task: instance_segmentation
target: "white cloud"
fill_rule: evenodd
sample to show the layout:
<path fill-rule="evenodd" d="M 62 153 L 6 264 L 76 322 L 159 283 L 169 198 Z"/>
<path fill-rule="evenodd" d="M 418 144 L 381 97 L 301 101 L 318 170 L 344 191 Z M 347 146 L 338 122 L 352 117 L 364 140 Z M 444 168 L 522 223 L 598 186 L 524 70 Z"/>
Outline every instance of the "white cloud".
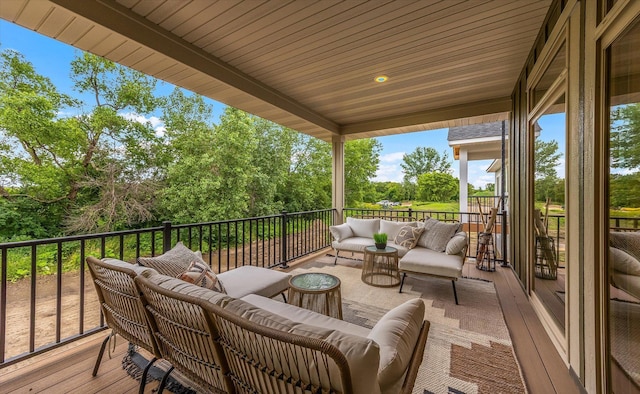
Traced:
<path fill-rule="evenodd" d="M 375 182 L 396 182 L 401 183 L 403 178 L 404 174 L 399 164 L 381 164 L 378 169 L 375 178 L 372 180 Z"/>
<path fill-rule="evenodd" d="M 376 182 L 402 182 L 404 174 L 400 164 L 405 153 L 406 152 L 394 152 L 380 156 L 380 164 L 373 181 Z"/>
<path fill-rule="evenodd" d="M 161 137 L 165 135 L 166 129 L 162 120 L 156 116 L 152 116 L 148 118 L 142 115 L 137 114 L 133 113 L 121 113 L 120 115 L 124 118 L 128 120 L 135 121 L 141 124 L 150 124 L 154 129 L 156 136 Z"/>
<path fill-rule="evenodd" d="M 165 135 L 166 129 L 163 125 L 161 126 L 159 126 L 154 129 L 155 131 L 155 135 L 158 137 L 162 137 Z"/>
<path fill-rule="evenodd" d="M 393 163 L 402 161 L 403 158 L 405 154 L 405 152 L 393 152 L 395 153 L 391 153 L 380 156 L 380 161 L 384 163 Z"/>

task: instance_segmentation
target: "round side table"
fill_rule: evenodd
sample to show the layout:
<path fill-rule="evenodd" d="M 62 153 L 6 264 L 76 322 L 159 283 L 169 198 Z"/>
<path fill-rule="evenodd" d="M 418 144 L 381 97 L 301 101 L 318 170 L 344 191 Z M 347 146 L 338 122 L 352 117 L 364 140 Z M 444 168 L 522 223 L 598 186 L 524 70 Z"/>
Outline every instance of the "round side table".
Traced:
<path fill-rule="evenodd" d="M 387 246 L 385 249 L 379 249 L 374 246 L 367 246 L 364 250 L 364 258 L 361 279 L 363 282 L 373 286 L 382 287 L 392 287 L 400 284 L 400 275 L 398 267 L 398 252 L 396 248 Z"/>
<path fill-rule="evenodd" d="M 288 292 L 289 304 L 311 310 L 338 319 L 342 319 L 342 312 L 340 282 L 339 278 L 329 274 L 321 273 L 306 273 L 293 276 L 289 281 L 290 288 Z"/>

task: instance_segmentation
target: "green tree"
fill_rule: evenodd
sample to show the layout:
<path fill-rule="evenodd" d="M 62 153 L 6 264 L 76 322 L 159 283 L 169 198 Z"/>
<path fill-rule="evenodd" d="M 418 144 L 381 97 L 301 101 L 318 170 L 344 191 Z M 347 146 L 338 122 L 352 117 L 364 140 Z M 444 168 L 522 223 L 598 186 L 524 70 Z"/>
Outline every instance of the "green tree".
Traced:
<path fill-rule="evenodd" d="M 254 124 L 257 144 L 252 159 L 255 170 L 252 174 L 248 185 L 249 211 L 249 216 L 259 216 L 281 211 L 285 208 L 285 203 L 278 198 L 278 191 L 286 187 L 287 177 L 291 164 L 290 151 L 297 137 L 297 132 L 261 118 L 255 117 Z"/>
<path fill-rule="evenodd" d="M 417 147 L 412 153 L 404 155 L 401 166 L 404 171 L 404 180 L 411 182 L 416 182 L 417 179 L 421 174 L 433 172 L 437 172 L 451 174 L 451 163 L 446 152 L 444 152 L 442 156 L 433 148 L 429 147 Z"/>
<path fill-rule="evenodd" d="M 560 154 L 557 141 L 553 140 L 547 142 L 537 139 L 535 140 L 535 179 L 540 179 L 550 177 L 557 177 L 557 173 L 555 168 L 559 165 Z"/>
<path fill-rule="evenodd" d="M 283 202 L 285 209 L 290 212 L 302 211 L 325 208 L 330 208 L 332 203 L 331 193 L 332 187 L 331 170 L 331 148 L 329 144 L 321 140 L 296 132 L 292 142 L 288 148 L 290 163 L 285 181 L 278 191 L 277 199 Z"/>
<path fill-rule="evenodd" d="M 640 207 L 640 172 L 624 175 L 620 174 L 610 174 L 610 205 L 613 207 Z"/>
<path fill-rule="evenodd" d="M 555 195 L 556 185 L 559 179 L 555 168 L 558 166 L 561 155 L 558 150 L 559 150 L 557 141 L 553 140 L 546 142 L 536 138 L 535 145 L 535 197 L 537 201 L 546 201 L 547 198 L 551 198 Z"/>
<path fill-rule="evenodd" d="M 170 100 L 172 105 L 170 110 L 165 111 L 168 126 L 181 125 L 181 130 L 166 129 L 172 137 L 172 146 L 176 159 L 168 166 L 167 185 L 162 194 L 163 207 L 173 219 L 181 223 L 241 218 L 246 216 L 249 210 L 248 187 L 251 181 L 251 175 L 255 170 L 252 160 L 257 145 L 254 130 L 254 119 L 242 111 L 230 107 L 226 108 L 219 125 L 215 126 L 206 124 L 204 119 L 209 119 L 210 107 L 203 105 L 202 98 L 196 96 L 186 97 L 180 92 L 174 92 Z M 192 109 L 182 111 L 181 108 Z"/>
<path fill-rule="evenodd" d="M 365 194 L 371 193 L 372 189 L 371 179 L 375 176 L 379 163 L 379 155 L 382 147 L 379 141 L 375 139 L 362 139 L 345 142 L 345 202 L 346 206 L 355 206 L 364 201 Z"/>
<path fill-rule="evenodd" d="M 447 173 L 437 172 L 430 172 L 418 176 L 417 191 L 418 199 L 431 202 L 447 202 L 452 201 L 458 192 L 459 183 L 458 179 Z"/>
<path fill-rule="evenodd" d="M 109 230 L 151 219 L 148 180 L 153 177 L 151 162 L 161 145 L 150 126 L 136 120 L 137 115 L 151 113 L 156 103 L 152 94 L 156 82 L 151 78 L 93 55 L 83 54 L 71 63 L 71 78 L 77 91 L 92 98 L 93 102 L 79 102 L 59 92 L 48 79 L 38 74 L 30 63 L 21 55 L 12 51 L 3 51 L 0 56 L 0 119 L 2 159 L 1 165 L 2 177 L 11 180 L 19 192 L 13 195 L 33 200 L 43 204 L 62 204 L 64 209 L 52 211 L 69 213 L 56 218 L 59 223 L 65 222 L 69 231 Z M 117 184 L 129 184 L 129 187 L 113 187 Z"/>

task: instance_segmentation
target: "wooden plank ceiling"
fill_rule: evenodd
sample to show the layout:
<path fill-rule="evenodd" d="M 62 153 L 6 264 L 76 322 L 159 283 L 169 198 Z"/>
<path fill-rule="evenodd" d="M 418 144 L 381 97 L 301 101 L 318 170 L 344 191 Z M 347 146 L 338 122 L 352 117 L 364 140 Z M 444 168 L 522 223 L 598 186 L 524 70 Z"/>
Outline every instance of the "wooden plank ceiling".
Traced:
<path fill-rule="evenodd" d="M 373 0 L 321 1 L 299 0 L 217 0 L 10 0 L 0 4 L 0 17 L 9 21 L 203 95 L 324 140 L 331 140 L 333 135 L 344 135 L 347 139 L 377 136 L 507 119 L 510 108 L 510 95 L 544 19 L 550 1 L 514 0 L 475 1 L 452 0 Z M 388 75 L 388 81 L 381 84 L 373 81 L 377 75 Z"/>

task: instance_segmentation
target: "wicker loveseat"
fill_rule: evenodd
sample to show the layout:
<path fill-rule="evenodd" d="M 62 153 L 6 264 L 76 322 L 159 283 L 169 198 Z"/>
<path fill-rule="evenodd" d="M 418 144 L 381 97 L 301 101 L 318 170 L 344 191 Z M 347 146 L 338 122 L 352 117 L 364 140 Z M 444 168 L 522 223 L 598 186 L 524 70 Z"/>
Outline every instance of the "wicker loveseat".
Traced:
<path fill-rule="evenodd" d="M 610 232 L 610 263 L 614 269 L 611 272 L 611 281 L 612 285 L 624 291 L 640 301 L 640 232 Z"/>
<path fill-rule="evenodd" d="M 176 320 L 186 333 L 204 332 L 200 345 L 184 350 L 194 360 L 199 349 L 213 349 L 206 352 L 202 362 L 190 362 L 199 368 L 199 375 L 210 373 L 216 376 L 215 392 L 306 393 L 325 392 L 348 393 L 411 393 L 422 358 L 430 324 L 424 320 L 425 306 L 421 299 L 411 300 L 389 311 L 371 330 L 256 294 L 250 294 L 237 298 L 198 286 L 173 277 L 162 275 L 149 267 L 134 279 L 147 310 L 149 323 L 159 345 L 161 356 L 171 361 L 177 343 L 187 348 L 197 341 L 169 337 L 160 330 L 170 320 Z M 160 301 L 157 293 L 168 299 L 175 299 L 200 309 L 202 313 L 178 307 L 178 302 Z M 159 305 L 172 308 L 162 316 L 158 309 Z M 372 371 L 377 371 L 377 379 L 372 379 Z M 203 383 L 194 385 L 201 390 Z M 209 326 L 204 330 L 202 321 Z"/>
<path fill-rule="evenodd" d="M 456 304 L 458 304 L 455 281 L 462 276 L 462 270 L 468 246 L 468 238 L 466 232 L 460 230 L 460 223 L 448 223 L 429 218 L 419 222 L 401 222 L 382 219 L 361 219 L 348 217 L 346 223 L 329 228 L 334 239 L 331 245 L 335 251 L 335 263 L 337 262 L 339 251 L 345 251 L 362 253 L 366 247 L 374 244 L 373 234 L 378 232 L 387 234 L 389 240 L 388 245 L 397 249 L 399 258 L 399 269 L 403 274 L 400 289 L 401 293 L 406 275 L 424 275 L 451 280 Z"/>

